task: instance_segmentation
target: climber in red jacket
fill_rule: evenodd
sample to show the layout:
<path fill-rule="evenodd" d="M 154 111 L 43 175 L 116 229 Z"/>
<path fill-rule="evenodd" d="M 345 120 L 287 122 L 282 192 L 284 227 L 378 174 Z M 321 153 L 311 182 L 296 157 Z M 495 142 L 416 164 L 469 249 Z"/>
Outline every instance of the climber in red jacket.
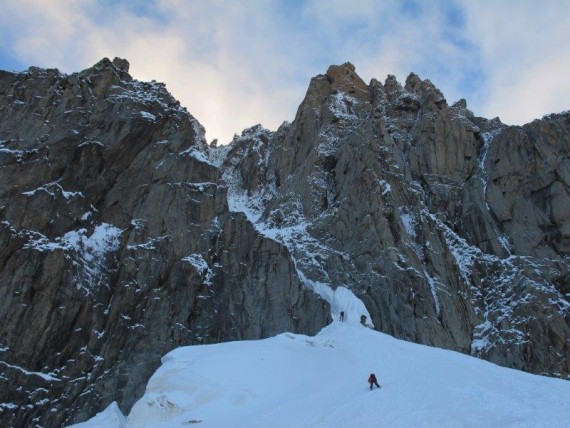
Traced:
<path fill-rule="evenodd" d="M 370 389 L 372 390 L 374 385 L 376 385 L 376 387 L 380 388 L 380 386 L 377 381 L 377 379 L 374 373 L 373 373 L 369 375 L 368 381 L 370 385 Z"/>

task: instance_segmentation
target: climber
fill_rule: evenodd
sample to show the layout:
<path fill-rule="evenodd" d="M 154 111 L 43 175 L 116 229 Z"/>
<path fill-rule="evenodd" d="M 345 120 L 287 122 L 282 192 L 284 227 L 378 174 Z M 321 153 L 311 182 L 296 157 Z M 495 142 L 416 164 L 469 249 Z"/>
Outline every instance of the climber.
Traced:
<path fill-rule="evenodd" d="M 374 373 L 373 373 L 369 375 L 368 381 L 370 385 L 370 390 L 372 390 L 374 385 L 376 385 L 377 388 L 380 388 L 380 386 L 377 381 L 377 379 Z"/>
<path fill-rule="evenodd" d="M 341 322 L 344 321 L 344 311 L 342 311 L 341 310 L 339 319 Z"/>
<path fill-rule="evenodd" d="M 365 315 L 361 315 L 360 320 L 361 324 L 364 326 L 366 326 L 366 322 L 367 316 Z"/>

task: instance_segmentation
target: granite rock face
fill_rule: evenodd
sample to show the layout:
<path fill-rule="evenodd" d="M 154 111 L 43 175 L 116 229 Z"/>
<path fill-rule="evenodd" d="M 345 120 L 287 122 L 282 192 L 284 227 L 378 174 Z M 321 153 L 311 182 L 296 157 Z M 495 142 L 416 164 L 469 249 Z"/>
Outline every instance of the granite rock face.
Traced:
<path fill-rule="evenodd" d="M 211 163 L 202 128 L 159 83 L 140 83 L 129 77 L 127 61 L 102 61 L 90 69 L 68 76 L 53 70 L 29 69 L 26 73 L 0 75 L 0 235 L 0 311 L 3 322 L 0 328 L 0 418 L 2 426 L 57 426 L 87 419 L 116 399 L 124 412 L 143 394 L 145 385 L 167 351 L 182 345 L 268 337 L 284 331 L 315 333 L 329 321 L 329 311 L 323 300 L 302 285 L 285 247 L 258 234 L 243 214 L 230 212 L 220 169 Z"/>
<path fill-rule="evenodd" d="M 268 337 L 284 331 L 315 334 L 341 309 L 332 296 L 338 287 L 346 287 L 364 302 L 376 329 L 407 340 L 460 351 L 510 367 L 566 379 L 570 374 L 570 113 L 552 115 L 518 128 L 472 115 L 463 99 L 450 106 L 435 85 L 411 73 L 403 86 L 392 76 L 366 85 L 348 62 L 313 78 L 294 120 L 271 132 L 258 125 L 244 131 L 228 146 L 208 147 L 202 126 L 158 82 L 143 83 L 130 78 L 128 61 L 116 58 L 71 75 L 31 67 L 26 73 L 0 73 L 0 318 L 0 425 L 4 426 L 59 426 L 85 420 L 116 400 L 125 413 L 141 395 L 161 356 L 176 346 Z"/>
<path fill-rule="evenodd" d="M 243 208 L 257 229 L 287 246 L 307 286 L 318 292 L 320 284 L 349 287 L 366 305 L 377 329 L 408 340 L 456 350 L 508 366 L 536 373 L 568 378 L 570 371 L 569 253 L 568 249 L 570 114 L 551 115 L 523 127 L 509 127 L 498 121 L 473 116 L 463 99 L 450 106 L 435 85 L 411 73 L 403 86 L 390 75 L 383 84 L 374 79 L 366 86 L 350 64 L 331 67 L 326 74 L 314 77 L 292 124 L 285 123 L 275 134 L 258 126 L 247 130 L 231 144 L 223 167 L 225 181 L 230 183 L 229 200 L 239 200 L 234 209 Z"/>

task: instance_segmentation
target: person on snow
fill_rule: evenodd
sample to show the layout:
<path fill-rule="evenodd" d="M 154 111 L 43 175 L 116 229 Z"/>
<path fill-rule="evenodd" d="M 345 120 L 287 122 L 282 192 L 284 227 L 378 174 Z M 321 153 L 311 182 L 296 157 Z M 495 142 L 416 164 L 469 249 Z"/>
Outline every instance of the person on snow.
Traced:
<path fill-rule="evenodd" d="M 360 320 L 360 321 L 363 326 L 367 326 L 366 325 L 367 316 L 365 315 L 361 315 Z"/>
<path fill-rule="evenodd" d="M 380 386 L 377 381 L 377 379 L 374 373 L 371 373 L 368 379 L 368 381 L 370 385 L 370 390 L 372 390 L 374 385 L 378 388 L 380 388 Z"/>
<path fill-rule="evenodd" d="M 344 311 L 341 311 L 340 314 L 340 320 L 341 322 L 344 321 L 344 315 L 345 315 Z"/>

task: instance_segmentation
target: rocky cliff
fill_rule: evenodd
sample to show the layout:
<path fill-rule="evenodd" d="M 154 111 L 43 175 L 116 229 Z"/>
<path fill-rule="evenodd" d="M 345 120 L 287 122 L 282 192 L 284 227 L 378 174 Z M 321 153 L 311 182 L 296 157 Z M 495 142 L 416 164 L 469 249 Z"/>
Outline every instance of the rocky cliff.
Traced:
<path fill-rule="evenodd" d="M 88 418 L 115 399 L 126 411 L 143 392 L 145 383 L 167 351 L 179 345 L 267 337 L 286 330 L 315 333 L 328 322 L 329 312 L 322 299 L 303 286 L 285 246 L 258 234 L 244 215 L 228 211 L 227 188 L 221 181 L 221 170 L 210 162 L 202 127 L 172 98 L 161 84 L 136 82 L 127 74 L 127 62 L 103 60 L 92 68 L 66 77 L 56 70 L 31 69 L 21 74 L 3 73 L 0 77 L 0 145 L 0 311 L 3 322 L 0 328 L 1 426 L 57 426 Z"/>
<path fill-rule="evenodd" d="M 144 83 L 131 79 L 126 60 L 103 60 L 91 68 L 71 75 L 33 68 L 23 73 L 0 72 L 0 348 L 0 423 L 4 426 L 59 426 L 86 419 L 116 399 L 126 412 L 140 395 L 164 352 L 181 345 L 267 337 L 285 331 L 314 334 L 342 309 L 334 299 L 335 290 L 348 289 L 365 304 L 375 328 L 404 339 L 459 351 L 525 371 L 567 378 L 570 373 L 570 113 L 549 116 L 522 127 L 509 127 L 498 121 L 475 117 L 462 100 L 450 106 L 437 87 L 411 73 L 403 86 L 392 76 L 365 84 L 350 64 L 335 66 L 313 79 L 294 120 L 272 132 L 257 126 L 244 131 L 227 147 L 208 147 L 202 126 L 157 82 Z"/>

